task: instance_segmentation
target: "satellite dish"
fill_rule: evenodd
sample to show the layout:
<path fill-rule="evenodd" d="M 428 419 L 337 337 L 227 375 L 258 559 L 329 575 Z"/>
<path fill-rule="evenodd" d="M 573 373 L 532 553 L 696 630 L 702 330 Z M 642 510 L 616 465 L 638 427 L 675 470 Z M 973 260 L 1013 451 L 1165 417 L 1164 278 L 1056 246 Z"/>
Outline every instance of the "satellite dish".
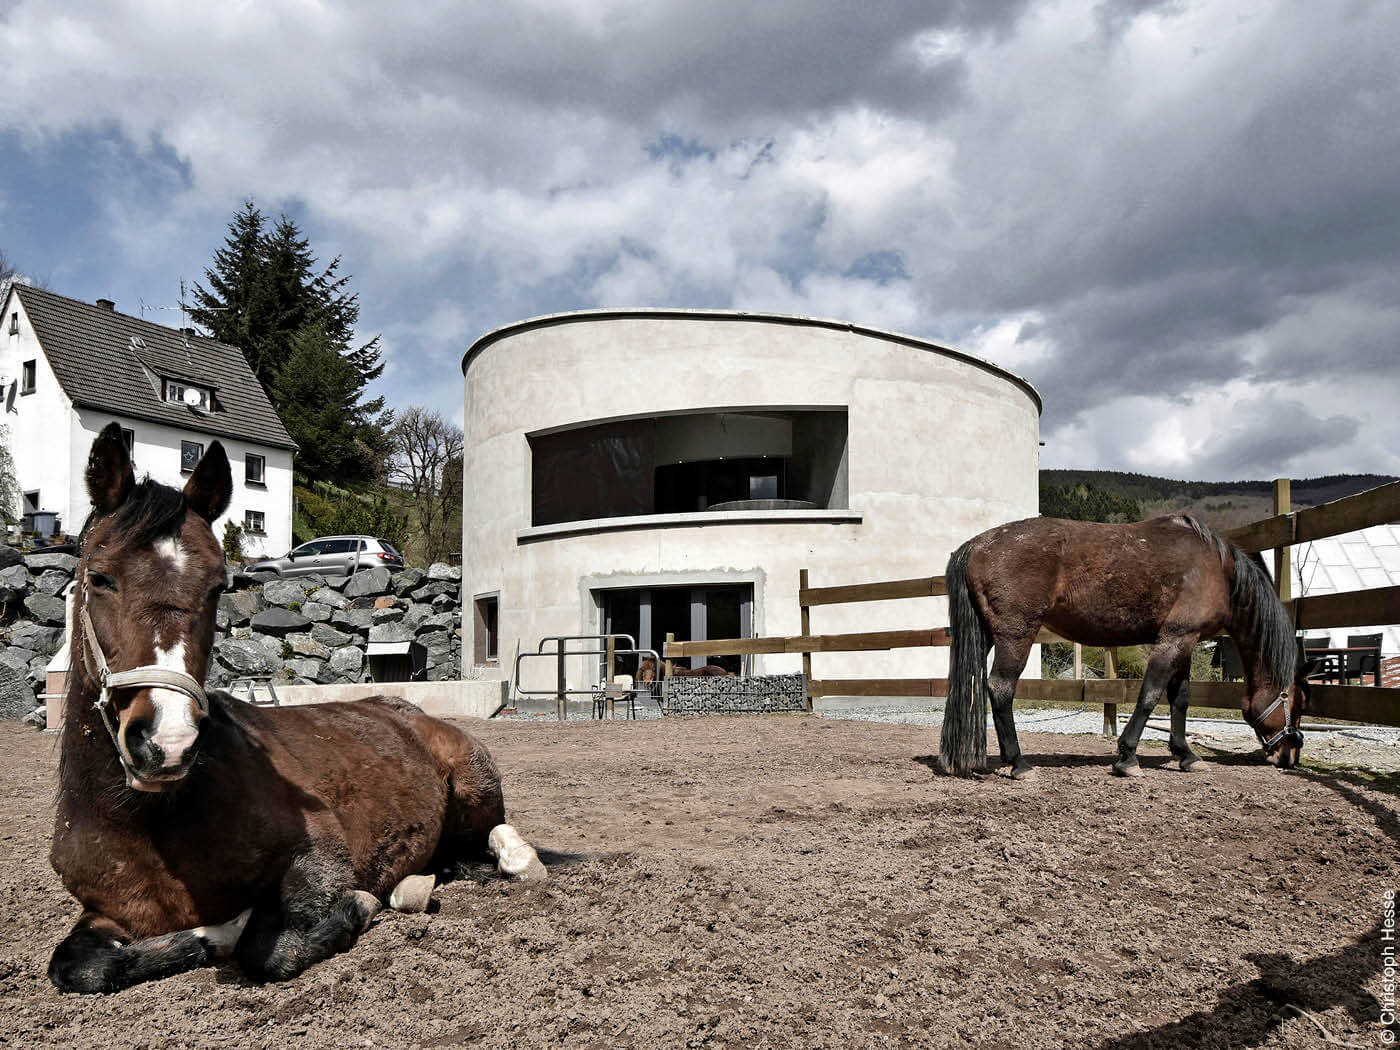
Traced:
<path fill-rule="evenodd" d="M 193 388 L 187 388 L 182 399 L 188 407 L 195 408 L 200 406 L 203 399 L 200 391 Z"/>

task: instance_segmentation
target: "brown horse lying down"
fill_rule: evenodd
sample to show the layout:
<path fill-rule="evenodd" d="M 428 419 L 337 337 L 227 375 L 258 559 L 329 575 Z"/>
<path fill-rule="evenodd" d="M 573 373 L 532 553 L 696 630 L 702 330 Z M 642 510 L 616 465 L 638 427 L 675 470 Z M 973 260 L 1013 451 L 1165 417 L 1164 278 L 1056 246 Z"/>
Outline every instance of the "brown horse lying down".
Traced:
<path fill-rule="evenodd" d="M 1035 517 L 980 533 L 952 554 L 947 569 L 952 648 L 940 754 L 946 768 L 958 774 L 977 770 L 986 758 L 986 715 L 989 698 L 1003 763 L 1017 780 L 1033 772 L 1020 750 L 1013 720 L 1013 700 L 1017 682 L 1042 625 L 1068 640 L 1099 646 L 1152 645 L 1138 703 L 1120 738 L 1114 772 L 1128 777 L 1141 774 L 1136 752 L 1147 718 L 1163 694 L 1171 706 L 1170 750 L 1185 771 L 1204 767 L 1186 740 L 1187 689 L 1192 653 L 1199 642 L 1228 631 L 1242 655 L 1247 686 L 1241 714 L 1282 769 L 1296 764 L 1304 740 L 1297 721 L 1306 708 L 1308 667 L 1298 667 L 1295 629 L 1262 564 L 1195 519 L 1177 515 L 1121 526 Z M 995 651 L 989 678 L 986 656 Z"/>
<path fill-rule="evenodd" d="M 721 666 L 712 664 L 697 668 L 687 668 L 673 662 L 670 674 L 675 677 L 735 677 L 734 673 Z M 656 658 L 649 656 L 643 656 L 640 661 L 637 682 L 650 682 L 658 680 Z"/>
<path fill-rule="evenodd" d="M 49 976 L 64 991 L 101 992 L 199 967 L 230 953 L 255 978 L 284 979 L 352 945 L 397 884 L 433 866 L 446 866 L 504 840 L 511 860 L 502 869 L 542 874 L 533 852 L 505 825 L 500 777 L 486 749 L 461 730 L 401 702 L 386 699 L 290 708 L 258 708 L 202 688 L 226 566 L 209 524 L 226 509 L 232 488 L 228 459 L 215 441 L 181 492 L 147 480 L 137 484 L 116 423 L 94 442 L 86 476 L 94 510 L 83 535 L 75 596 L 72 670 L 51 863 L 85 911 L 51 957 Z"/>

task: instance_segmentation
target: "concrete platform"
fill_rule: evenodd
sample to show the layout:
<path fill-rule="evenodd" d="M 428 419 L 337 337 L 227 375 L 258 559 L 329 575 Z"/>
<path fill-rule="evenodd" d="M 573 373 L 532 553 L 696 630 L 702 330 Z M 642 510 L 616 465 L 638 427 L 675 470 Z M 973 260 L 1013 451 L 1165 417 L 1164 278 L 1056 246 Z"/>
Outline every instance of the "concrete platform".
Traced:
<path fill-rule="evenodd" d="M 361 683 L 337 685 L 319 685 L 277 686 L 277 694 L 283 706 L 353 701 L 374 696 L 394 696 L 410 702 L 433 716 L 489 718 L 505 705 L 506 683 L 502 681 L 480 680 L 380 683 Z"/>

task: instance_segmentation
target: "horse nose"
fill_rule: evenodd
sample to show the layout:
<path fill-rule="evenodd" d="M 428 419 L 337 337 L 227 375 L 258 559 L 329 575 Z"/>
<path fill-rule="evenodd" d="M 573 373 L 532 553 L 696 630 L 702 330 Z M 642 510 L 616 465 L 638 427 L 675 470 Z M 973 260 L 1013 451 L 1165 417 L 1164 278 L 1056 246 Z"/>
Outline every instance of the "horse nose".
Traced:
<path fill-rule="evenodd" d="M 155 724 L 152 718 L 137 717 L 129 720 L 124 733 L 126 750 L 136 765 L 143 768 L 160 767 L 164 761 L 164 752 L 155 740 Z"/>

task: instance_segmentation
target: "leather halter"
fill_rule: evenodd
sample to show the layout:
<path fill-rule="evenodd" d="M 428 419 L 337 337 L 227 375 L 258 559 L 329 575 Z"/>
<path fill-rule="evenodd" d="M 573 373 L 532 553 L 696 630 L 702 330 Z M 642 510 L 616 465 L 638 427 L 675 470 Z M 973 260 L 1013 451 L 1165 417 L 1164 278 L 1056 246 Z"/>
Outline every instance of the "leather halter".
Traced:
<path fill-rule="evenodd" d="M 1253 730 L 1267 753 L 1285 738 L 1295 739 L 1298 747 L 1302 747 L 1304 738 L 1301 729 L 1293 724 L 1293 721 L 1289 689 L 1285 689 L 1257 716 L 1246 716 L 1246 720 Z M 1266 738 L 1264 725 L 1269 717 L 1280 705 L 1284 705 L 1285 719 L 1283 728 Z"/>
<path fill-rule="evenodd" d="M 116 750 L 123 767 L 130 771 L 119 743 L 117 733 L 109 717 L 112 689 L 158 687 L 171 689 L 185 694 L 195 701 L 203 715 L 209 714 L 209 702 L 202 685 L 188 673 L 154 665 L 143 665 L 119 672 L 110 670 L 88 613 L 88 588 L 85 576 L 83 592 L 83 604 L 79 616 L 84 642 L 84 652 L 90 669 L 98 679 L 100 691 L 94 707 Z"/>

